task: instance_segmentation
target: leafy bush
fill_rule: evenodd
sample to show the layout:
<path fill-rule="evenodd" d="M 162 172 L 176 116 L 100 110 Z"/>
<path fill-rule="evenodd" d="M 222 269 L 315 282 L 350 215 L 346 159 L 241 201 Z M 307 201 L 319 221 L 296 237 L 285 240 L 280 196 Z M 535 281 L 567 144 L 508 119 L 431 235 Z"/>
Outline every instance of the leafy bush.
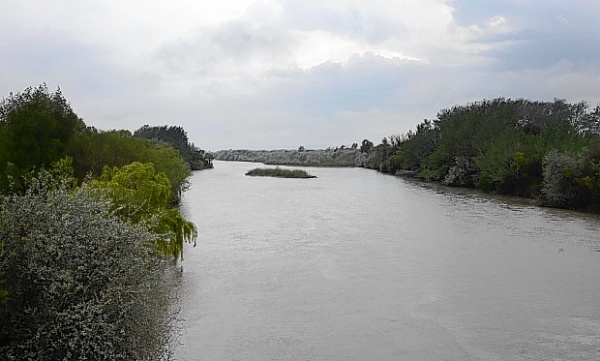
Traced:
<path fill-rule="evenodd" d="M 443 148 L 437 148 L 436 150 L 424 158 L 420 168 L 418 172 L 418 177 L 427 180 L 439 181 L 443 180 L 447 173 L 448 169 L 445 164 L 446 160 L 445 159 L 446 155 Z"/>
<path fill-rule="evenodd" d="M 472 161 L 465 157 L 461 156 L 457 156 L 455 159 L 455 164 L 451 166 L 442 183 L 449 186 L 459 186 L 463 187 L 467 186 L 471 186 L 474 184 L 474 180 L 476 169 Z"/>
<path fill-rule="evenodd" d="M 578 206 L 580 191 L 580 184 L 577 179 L 581 174 L 582 163 L 572 155 L 555 151 L 550 151 L 545 157 L 543 163 L 544 186 L 542 190 L 542 202 L 545 206 L 564 208 L 573 208 Z"/>
<path fill-rule="evenodd" d="M 169 290 L 165 280 L 164 265 L 149 246 L 156 238 L 142 226 L 134 226 L 119 219 L 110 208 L 110 203 L 85 186 L 75 191 L 68 191 L 64 183 L 50 189 L 52 182 L 47 172 L 43 172 L 33 182 L 24 194 L 5 197 L 0 203 L 0 272 L 4 273 L 4 292 L 8 291 L 8 299 L 0 314 L 0 354 L 7 360 L 160 360 L 169 358 L 168 348 L 172 335 L 172 315 L 169 310 Z"/>

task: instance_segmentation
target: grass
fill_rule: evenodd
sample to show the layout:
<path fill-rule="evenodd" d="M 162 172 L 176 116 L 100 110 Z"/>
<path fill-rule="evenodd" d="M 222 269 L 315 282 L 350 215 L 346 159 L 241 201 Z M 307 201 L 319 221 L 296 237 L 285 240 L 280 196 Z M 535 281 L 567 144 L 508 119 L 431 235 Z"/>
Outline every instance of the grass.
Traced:
<path fill-rule="evenodd" d="M 311 175 L 304 170 L 298 169 L 282 169 L 278 167 L 276 168 L 256 168 L 249 171 L 244 175 L 251 176 L 264 176 L 284 178 L 316 178 L 316 176 Z"/>

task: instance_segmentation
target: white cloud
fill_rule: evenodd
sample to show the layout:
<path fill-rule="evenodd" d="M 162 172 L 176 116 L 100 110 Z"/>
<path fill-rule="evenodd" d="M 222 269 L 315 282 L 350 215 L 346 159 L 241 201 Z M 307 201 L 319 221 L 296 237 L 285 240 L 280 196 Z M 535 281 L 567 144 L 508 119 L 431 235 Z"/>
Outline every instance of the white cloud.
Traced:
<path fill-rule="evenodd" d="M 596 102 L 600 97 L 597 88 L 600 58 L 597 34 L 600 29 L 595 17 L 600 6 L 581 0 L 567 4 L 558 0 L 506 1 L 500 5 L 471 0 L 350 0 L 342 2 L 334 0 L 222 0 L 217 2 L 126 0 L 120 2 L 61 0 L 50 2 L 38 0 L 0 1 L 4 10 L 0 30 L 0 90 L 3 94 L 45 81 L 51 86 L 60 85 L 77 112 L 90 124 L 102 129 L 115 127 L 133 129 L 145 124 L 181 124 L 195 143 L 205 148 L 238 147 L 256 148 L 341 145 L 407 131 L 426 117 L 432 117 L 441 108 L 486 97 L 506 96 L 551 99 L 555 97 Z"/>

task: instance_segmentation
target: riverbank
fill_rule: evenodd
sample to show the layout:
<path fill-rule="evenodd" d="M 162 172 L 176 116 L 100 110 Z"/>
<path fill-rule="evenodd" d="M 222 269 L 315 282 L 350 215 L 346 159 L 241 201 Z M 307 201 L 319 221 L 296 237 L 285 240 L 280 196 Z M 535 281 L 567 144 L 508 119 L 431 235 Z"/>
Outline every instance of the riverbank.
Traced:
<path fill-rule="evenodd" d="M 377 169 L 373 164 L 374 152 L 364 153 L 351 149 L 338 149 L 337 151 L 329 150 L 308 150 L 301 152 L 294 150 L 223 150 L 215 152 L 215 159 L 219 161 L 236 162 L 261 163 L 268 165 L 325 167 L 342 168 L 355 167 L 371 169 L 383 174 L 412 180 L 419 182 L 439 191 L 451 189 L 455 192 L 473 193 L 505 199 L 511 199 L 522 204 L 547 208 L 561 208 L 559 207 L 549 207 L 540 203 L 539 199 L 529 197 L 485 191 L 474 186 L 452 186 L 440 181 L 424 179 L 415 172 L 401 169 L 392 174 Z M 591 214 L 598 213 L 579 209 L 582 214 Z"/>

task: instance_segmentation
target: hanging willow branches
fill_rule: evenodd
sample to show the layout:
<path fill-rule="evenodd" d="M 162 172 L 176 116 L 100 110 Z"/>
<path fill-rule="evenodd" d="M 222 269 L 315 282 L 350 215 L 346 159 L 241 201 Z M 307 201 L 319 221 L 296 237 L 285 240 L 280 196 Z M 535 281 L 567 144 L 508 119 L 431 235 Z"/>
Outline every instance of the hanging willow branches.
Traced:
<path fill-rule="evenodd" d="M 114 212 L 123 219 L 136 224 L 143 224 L 153 233 L 157 235 L 156 248 L 159 253 L 166 256 L 171 256 L 177 259 L 183 259 L 183 242 L 194 242 L 197 236 L 197 230 L 193 223 L 184 219 L 178 209 L 169 207 L 169 201 L 171 193 L 171 185 L 167 177 L 162 172 L 156 172 L 153 163 L 145 163 L 135 162 L 122 167 L 105 168 L 100 178 L 92 182 L 91 187 L 105 191 L 111 201 Z"/>

